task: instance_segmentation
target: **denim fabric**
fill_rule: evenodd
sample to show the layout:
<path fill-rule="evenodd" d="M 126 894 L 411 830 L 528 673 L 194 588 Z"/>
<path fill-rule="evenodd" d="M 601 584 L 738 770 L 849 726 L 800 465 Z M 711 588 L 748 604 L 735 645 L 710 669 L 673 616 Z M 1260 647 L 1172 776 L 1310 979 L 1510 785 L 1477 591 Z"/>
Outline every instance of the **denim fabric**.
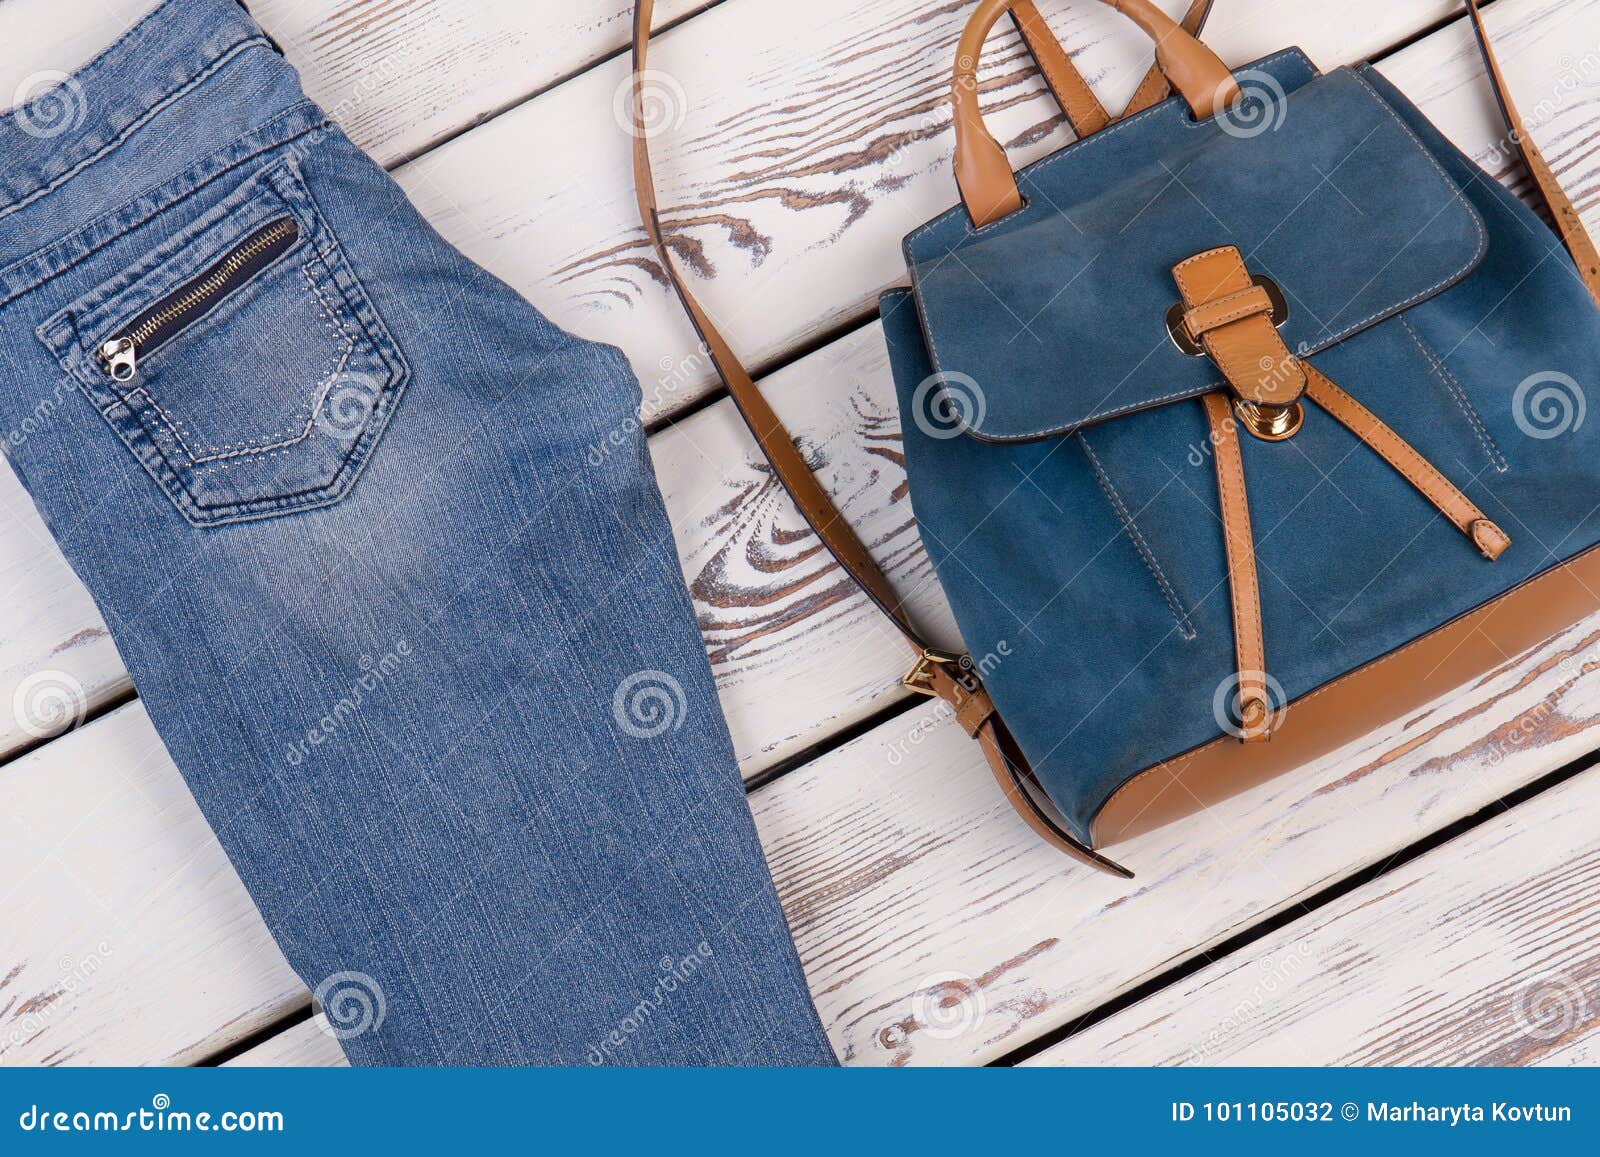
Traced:
<path fill-rule="evenodd" d="M 946 217 L 908 243 L 918 287 L 882 299 L 884 325 L 902 410 L 911 496 L 927 548 L 973 655 L 1003 655 L 986 679 L 999 710 L 1080 839 L 1109 794 L 1139 770 L 1218 737 L 1236 661 L 1225 554 L 1208 426 L 1195 392 L 1220 379 L 1208 358 L 1182 358 L 1159 327 L 1175 261 L 1212 246 L 1238 244 L 1254 270 L 1274 276 L 1290 301 L 1289 345 L 1319 350 L 1310 360 L 1410 442 L 1509 534 L 1513 545 L 1491 564 L 1392 468 L 1319 408 L 1307 404 L 1303 430 L 1284 444 L 1240 437 L 1260 579 L 1267 664 L 1279 700 L 1295 700 L 1600 541 L 1600 426 L 1582 421 L 1600 352 L 1600 317 L 1553 231 L 1446 141 L 1386 80 L 1368 68 L 1314 77 L 1296 52 L 1263 60 L 1237 75 L 1265 103 L 1258 122 L 1221 133 L 1193 123 L 1176 99 L 1034 165 L 1020 176 L 1031 214 L 1062 213 L 1072 224 L 1045 246 L 1024 219 L 1012 234 Z M 974 437 L 1043 432 L 1096 415 L 1100 420 L 1065 435 L 997 445 Z M 938 298 L 977 268 L 987 272 L 960 314 Z M 1240 170 L 1229 184 L 1189 142 L 1205 138 Z M 1180 399 L 1111 418 L 1104 409 L 1162 401 L 1168 392 Z"/>
<path fill-rule="evenodd" d="M 11 461 L 106 618 L 154 723 L 293 968 L 319 996 L 354 1063 L 833 1064 L 762 857 L 635 414 L 638 386 L 619 351 L 573 339 L 436 237 L 389 178 L 303 97 L 296 76 L 234 0 L 170 0 L 58 90 L 0 120 L 0 403 Z M 140 353 L 136 373 L 118 382 L 94 352 L 149 313 L 198 291 L 205 302 Z M 207 279 L 249 251 L 271 259 L 238 261 L 208 298 Z"/>

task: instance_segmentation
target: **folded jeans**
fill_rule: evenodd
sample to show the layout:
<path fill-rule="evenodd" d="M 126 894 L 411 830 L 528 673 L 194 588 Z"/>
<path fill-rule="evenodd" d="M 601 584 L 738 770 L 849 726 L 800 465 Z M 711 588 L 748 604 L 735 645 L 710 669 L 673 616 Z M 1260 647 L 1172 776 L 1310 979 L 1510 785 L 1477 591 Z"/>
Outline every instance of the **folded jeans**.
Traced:
<path fill-rule="evenodd" d="M 571 337 L 440 239 L 395 186 L 302 92 L 296 75 L 235 0 L 168 0 L 54 92 L 0 119 L 0 407 L 9 458 L 109 625 L 152 721 L 294 970 L 318 996 L 351 1061 L 362 1064 L 834 1064 L 762 856 L 636 415 L 639 387 L 619 351 Z"/>

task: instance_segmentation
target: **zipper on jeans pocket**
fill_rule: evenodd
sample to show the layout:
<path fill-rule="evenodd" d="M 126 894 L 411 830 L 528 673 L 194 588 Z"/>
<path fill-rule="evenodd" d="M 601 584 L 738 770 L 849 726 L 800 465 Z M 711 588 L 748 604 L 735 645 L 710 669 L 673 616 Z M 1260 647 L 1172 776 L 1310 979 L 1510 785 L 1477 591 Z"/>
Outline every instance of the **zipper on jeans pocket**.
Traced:
<path fill-rule="evenodd" d="M 125 382 L 136 376 L 139 358 L 151 352 L 209 312 L 226 297 L 229 290 L 247 280 L 293 246 L 299 237 L 298 223 L 291 217 L 282 217 L 261 226 L 200 275 L 183 284 L 133 320 L 98 348 L 98 357 L 114 381 Z"/>

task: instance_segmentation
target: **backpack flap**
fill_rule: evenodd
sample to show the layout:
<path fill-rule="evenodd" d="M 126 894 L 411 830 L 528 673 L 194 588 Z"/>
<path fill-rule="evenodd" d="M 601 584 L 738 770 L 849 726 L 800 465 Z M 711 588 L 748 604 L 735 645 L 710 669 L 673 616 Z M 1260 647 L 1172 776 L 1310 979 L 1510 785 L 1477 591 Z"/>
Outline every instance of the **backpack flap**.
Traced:
<path fill-rule="evenodd" d="M 1179 100 L 1170 100 L 1046 158 L 1018 174 L 1024 208 L 978 230 L 960 205 L 908 236 L 904 246 L 930 358 L 954 416 L 980 441 L 1019 442 L 1061 435 L 1107 419 L 1225 387 L 1212 358 L 1191 356 L 1168 331 L 1167 317 L 1178 300 L 1171 271 L 1180 261 L 1217 246 L 1236 246 L 1276 300 L 1273 318 L 1290 350 L 1307 357 L 1457 284 L 1483 261 L 1489 237 L 1478 213 L 1410 129 L 1354 69 L 1319 76 L 1302 53 L 1291 49 L 1236 74 L 1249 100 L 1224 114 L 1196 123 Z"/>

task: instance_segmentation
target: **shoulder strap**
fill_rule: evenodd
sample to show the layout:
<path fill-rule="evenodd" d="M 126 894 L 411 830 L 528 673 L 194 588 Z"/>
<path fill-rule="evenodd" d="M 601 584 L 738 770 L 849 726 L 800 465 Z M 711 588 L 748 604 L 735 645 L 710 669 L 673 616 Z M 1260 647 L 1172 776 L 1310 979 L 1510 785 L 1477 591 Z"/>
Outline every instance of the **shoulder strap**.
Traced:
<path fill-rule="evenodd" d="M 1076 839 L 1059 821 L 1040 784 L 1002 723 L 969 658 L 932 647 L 911 622 L 889 582 L 813 474 L 751 376 L 683 282 L 660 224 L 644 114 L 644 79 L 653 0 L 640 0 L 635 4 L 633 46 L 633 154 L 635 189 L 642 221 L 664 271 L 694 325 L 733 400 L 779 480 L 822 543 L 904 638 L 915 659 L 903 682 L 908 688 L 946 701 L 963 730 L 978 741 L 998 785 L 1023 820 L 1052 846 L 1127 878 L 1133 875 Z"/>
<path fill-rule="evenodd" d="M 1473 28 L 1500 111 L 1538 192 L 1576 265 L 1578 274 L 1596 301 L 1600 305 L 1600 256 L 1577 211 L 1548 165 L 1516 107 L 1492 46 L 1478 0 L 1466 0 Z"/>

